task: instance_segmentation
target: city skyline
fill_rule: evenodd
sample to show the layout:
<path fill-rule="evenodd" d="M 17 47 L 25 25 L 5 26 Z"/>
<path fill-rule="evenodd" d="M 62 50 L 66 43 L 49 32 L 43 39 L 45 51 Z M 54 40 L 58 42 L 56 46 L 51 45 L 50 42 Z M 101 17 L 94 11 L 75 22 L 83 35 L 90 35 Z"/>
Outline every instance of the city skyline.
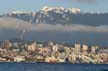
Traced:
<path fill-rule="evenodd" d="M 24 43 L 19 42 L 15 41 L 17 42 L 11 42 L 10 40 L 6 40 L 1 42 L 0 43 L 0 56 L 1 54 L 0 62 L 28 62 L 26 63 L 33 62 L 38 62 L 55 63 L 85 63 L 89 64 L 87 63 L 100 64 L 108 64 L 108 48 L 103 48 L 102 46 L 102 48 L 97 45 L 87 46 L 89 45 L 84 44 L 80 45 L 82 44 L 75 43 L 74 46 L 66 46 L 65 44 L 61 44 L 50 42 L 49 42 L 44 45 L 43 43 L 31 42 L 32 43 L 28 42 Z"/>
<path fill-rule="evenodd" d="M 107 2 L 108 2 L 107 0 L 31 0 L 27 1 L 23 0 L 24 1 L 20 0 L 10 0 L 12 1 L 8 0 L 9 1 L 5 0 L 1 0 L 0 5 L 0 12 L 1 10 L 0 14 L 3 14 L 18 10 L 23 11 L 29 11 L 34 12 L 39 10 L 43 8 L 44 6 L 55 7 L 61 6 L 65 8 L 80 8 L 82 11 L 87 12 L 108 12 Z"/>

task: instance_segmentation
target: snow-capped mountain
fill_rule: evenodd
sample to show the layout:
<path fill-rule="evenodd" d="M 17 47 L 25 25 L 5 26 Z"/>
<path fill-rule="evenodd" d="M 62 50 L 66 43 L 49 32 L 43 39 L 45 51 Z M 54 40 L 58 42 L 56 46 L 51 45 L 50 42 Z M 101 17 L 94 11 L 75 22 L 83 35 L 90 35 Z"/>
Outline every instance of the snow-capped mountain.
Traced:
<path fill-rule="evenodd" d="M 65 23 L 66 20 L 68 20 L 68 16 L 67 15 L 72 13 L 75 14 L 80 13 L 81 12 L 79 8 L 70 8 L 56 7 L 48 7 L 46 6 L 42 8 L 43 9 L 38 12 L 28 12 L 18 11 L 14 11 L 6 15 L 8 16 L 15 17 L 29 22 L 34 23 Z M 61 20 L 55 20 L 59 18 Z"/>
<path fill-rule="evenodd" d="M 39 23 L 55 24 L 76 24 L 91 25 L 102 25 L 100 24 L 104 25 L 108 25 L 108 13 L 86 13 L 82 12 L 79 8 L 71 8 L 55 7 L 48 7 L 47 6 L 43 7 L 40 11 L 36 12 L 31 12 L 15 11 L 10 13 L 6 15 L 5 16 L 17 18 L 23 20 L 34 24 Z"/>
<path fill-rule="evenodd" d="M 53 11 L 57 13 L 62 13 L 62 14 L 66 12 L 76 13 L 80 13 L 82 11 L 78 8 L 69 8 L 57 7 L 48 7 L 46 6 L 42 8 L 42 11 L 46 13 L 50 12 L 48 11 Z"/>

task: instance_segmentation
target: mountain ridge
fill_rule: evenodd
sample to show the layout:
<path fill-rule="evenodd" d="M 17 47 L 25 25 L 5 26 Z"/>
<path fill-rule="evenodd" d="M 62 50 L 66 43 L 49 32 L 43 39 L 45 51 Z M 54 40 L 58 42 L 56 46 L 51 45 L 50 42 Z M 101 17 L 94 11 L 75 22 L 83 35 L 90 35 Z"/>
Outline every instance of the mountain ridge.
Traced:
<path fill-rule="evenodd" d="M 104 25 L 108 25 L 108 13 L 85 13 L 78 8 L 71 8 L 55 7 L 48 7 L 46 6 L 42 8 L 42 10 L 35 12 L 29 12 L 23 11 L 25 12 L 21 11 L 14 11 L 14 12 L 3 15 L 4 16 L 11 17 L 23 20 L 29 22 L 33 24 L 41 23 L 54 24 L 80 24 L 84 25 L 97 26 Z"/>

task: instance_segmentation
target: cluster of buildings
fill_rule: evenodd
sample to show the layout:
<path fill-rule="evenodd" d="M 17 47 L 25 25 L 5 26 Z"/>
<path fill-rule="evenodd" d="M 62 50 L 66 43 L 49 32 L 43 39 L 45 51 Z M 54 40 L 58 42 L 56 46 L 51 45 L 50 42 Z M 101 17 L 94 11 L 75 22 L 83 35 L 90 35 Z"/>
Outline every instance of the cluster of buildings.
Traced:
<path fill-rule="evenodd" d="M 6 40 L 1 42 L 0 43 L 0 62 L 41 62 L 58 63 L 85 63 L 102 64 L 108 64 L 108 48 L 100 48 L 100 47 L 96 45 L 92 46 L 89 46 L 85 44 L 76 44 L 73 46 L 72 47 L 60 44 L 55 44 L 52 42 L 50 42 L 44 45 L 45 44 L 33 42 L 26 43 L 16 42 L 12 42 L 8 40 Z"/>

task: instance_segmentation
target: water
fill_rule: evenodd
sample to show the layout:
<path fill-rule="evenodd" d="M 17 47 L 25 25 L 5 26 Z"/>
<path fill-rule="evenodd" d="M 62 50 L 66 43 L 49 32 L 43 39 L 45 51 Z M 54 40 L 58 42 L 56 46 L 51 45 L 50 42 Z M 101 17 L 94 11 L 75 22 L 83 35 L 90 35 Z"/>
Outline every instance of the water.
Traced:
<path fill-rule="evenodd" d="M 52 64 L 48 63 L 0 63 L 0 71 L 108 71 L 108 65 L 102 64 L 96 65 L 98 64 L 60 64 L 56 63 Z"/>

